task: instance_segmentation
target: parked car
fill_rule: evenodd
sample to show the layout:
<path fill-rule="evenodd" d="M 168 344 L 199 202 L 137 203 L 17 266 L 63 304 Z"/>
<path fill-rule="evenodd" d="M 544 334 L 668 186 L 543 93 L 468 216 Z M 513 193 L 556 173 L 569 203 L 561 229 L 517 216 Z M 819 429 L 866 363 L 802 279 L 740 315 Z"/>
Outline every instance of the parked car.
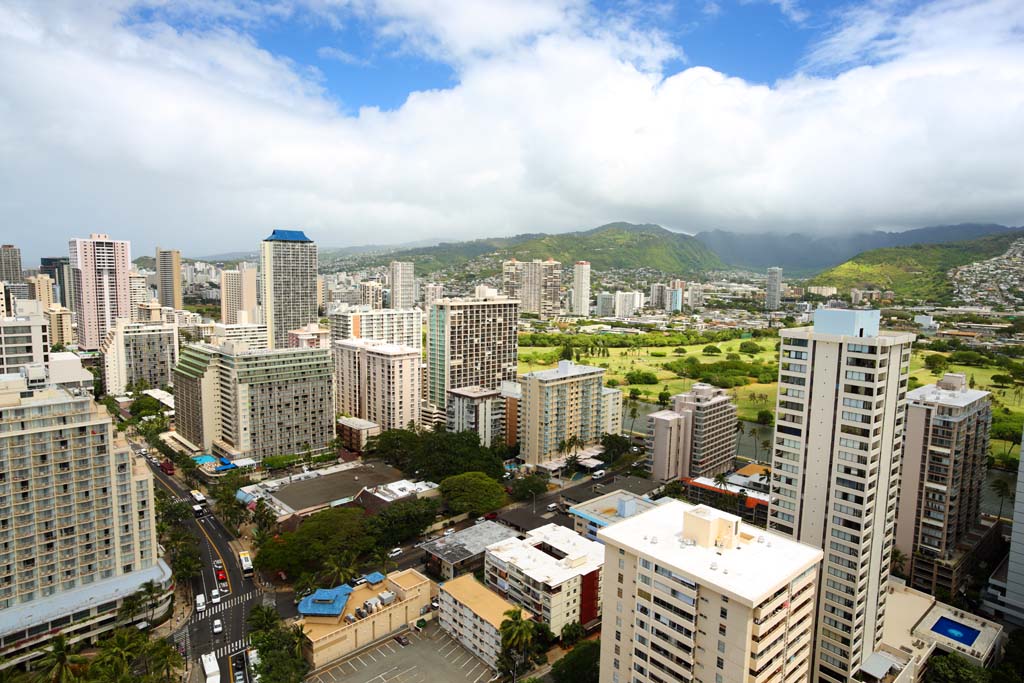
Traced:
<path fill-rule="evenodd" d="M 557 503 L 552 503 L 546 506 L 548 507 L 546 508 L 548 512 L 557 512 L 559 508 Z"/>
<path fill-rule="evenodd" d="M 397 547 L 388 552 L 388 557 L 393 559 L 401 556 L 403 552 L 401 548 Z"/>
<path fill-rule="evenodd" d="M 408 637 L 404 635 L 395 635 L 394 640 L 403 646 L 407 646 L 411 643 Z"/>
<path fill-rule="evenodd" d="M 496 512 L 490 512 L 486 514 L 485 513 L 484 518 L 487 520 L 494 520 L 498 518 L 498 513 Z"/>
<path fill-rule="evenodd" d="M 443 535 L 446 537 L 450 536 L 456 532 L 453 528 L 449 527 L 449 528 L 445 529 Z"/>
<path fill-rule="evenodd" d="M 592 479 L 596 480 L 604 478 L 607 472 L 603 469 L 595 471 L 592 475 Z"/>
<path fill-rule="evenodd" d="M 224 565 L 221 559 L 214 559 L 213 562 L 213 566 L 214 568 L 219 570 L 224 568 Z"/>

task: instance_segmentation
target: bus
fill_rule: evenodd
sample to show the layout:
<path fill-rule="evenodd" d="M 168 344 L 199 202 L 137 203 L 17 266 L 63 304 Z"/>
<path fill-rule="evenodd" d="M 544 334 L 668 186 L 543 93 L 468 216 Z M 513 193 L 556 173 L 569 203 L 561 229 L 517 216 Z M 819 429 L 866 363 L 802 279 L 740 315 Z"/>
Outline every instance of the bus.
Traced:
<path fill-rule="evenodd" d="M 220 683 L 220 669 L 216 657 L 214 653 L 209 653 L 201 655 L 201 661 L 202 667 L 205 677 L 205 683 Z"/>
<path fill-rule="evenodd" d="M 253 565 L 249 551 L 239 551 L 238 556 L 242 571 L 243 577 L 253 577 Z"/>
<path fill-rule="evenodd" d="M 190 495 L 192 499 L 196 505 L 205 505 L 207 502 L 207 500 L 203 493 L 197 490 L 190 491 Z"/>

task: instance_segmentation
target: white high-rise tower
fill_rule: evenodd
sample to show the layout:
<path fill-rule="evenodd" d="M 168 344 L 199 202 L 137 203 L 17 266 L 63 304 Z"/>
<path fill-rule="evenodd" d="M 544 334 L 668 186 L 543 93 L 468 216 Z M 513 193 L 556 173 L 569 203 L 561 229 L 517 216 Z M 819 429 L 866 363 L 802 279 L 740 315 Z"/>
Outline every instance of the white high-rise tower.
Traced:
<path fill-rule="evenodd" d="M 589 261 L 577 261 L 574 266 L 573 277 L 573 294 L 571 312 L 575 314 L 585 316 L 590 314 L 590 275 L 591 267 Z"/>
<path fill-rule="evenodd" d="M 305 326 L 318 320 L 317 296 L 317 246 L 302 231 L 284 230 L 276 230 L 261 243 L 261 267 L 264 315 L 264 321 L 268 329 L 268 344 L 270 348 L 286 348 L 288 344 L 288 332 Z"/>

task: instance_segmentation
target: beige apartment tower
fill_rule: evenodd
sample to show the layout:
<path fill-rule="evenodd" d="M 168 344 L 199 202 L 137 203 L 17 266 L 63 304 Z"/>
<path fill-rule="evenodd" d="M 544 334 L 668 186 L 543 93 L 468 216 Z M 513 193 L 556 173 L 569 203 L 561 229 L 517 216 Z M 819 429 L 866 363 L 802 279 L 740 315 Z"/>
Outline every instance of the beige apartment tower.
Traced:
<path fill-rule="evenodd" d="M 429 309 L 427 338 L 428 402 L 439 408 L 445 408 L 449 389 L 471 386 L 478 386 L 490 389 L 498 389 L 502 382 L 516 380 L 518 364 L 518 340 L 517 333 L 519 301 L 500 296 L 492 289 L 480 287 L 475 298 L 458 299 L 444 298 L 434 302 Z"/>
<path fill-rule="evenodd" d="M 531 261 L 523 262 L 513 259 L 503 263 L 503 290 L 506 296 L 520 298 L 522 312 L 536 314 L 543 318 L 559 314 L 560 305 L 561 263 L 550 259 L 544 260 L 535 259 Z"/>
<path fill-rule="evenodd" d="M 780 370 L 769 509 L 769 528 L 825 551 L 819 599 L 813 680 L 848 683 L 881 641 L 886 610 L 886 582 L 890 573 L 905 426 L 907 385 L 913 333 L 879 331 L 880 311 L 817 309 L 813 326 L 781 330 Z"/>
<path fill-rule="evenodd" d="M 559 445 L 576 436 L 584 447 L 599 442 L 606 424 L 603 380 L 605 369 L 598 367 L 578 365 L 568 360 L 561 360 L 556 368 L 528 373 L 522 377 L 521 456 L 526 465 L 535 465 L 567 455 L 559 450 Z"/>
<path fill-rule="evenodd" d="M 130 242 L 113 240 L 107 234 L 93 233 L 88 239 L 78 238 L 70 240 L 69 245 L 73 300 L 72 309 L 76 315 L 78 342 L 82 350 L 97 351 L 116 318 L 132 318 L 129 276 L 131 265 Z"/>
<path fill-rule="evenodd" d="M 261 243 L 261 261 L 263 322 L 268 326 L 268 345 L 271 349 L 288 347 L 288 332 L 318 320 L 317 297 L 317 246 L 302 231 L 290 230 L 274 230 L 272 234 Z"/>
<path fill-rule="evenodd" d="M 50 342 L 52 346 L 69 346 L 77 343 L 74 331 L 72 316 L 72 312 L 68 309 L 58 304 L 53 304 L 46 311 L 49 324 L 49 328 Z"/>
<path fill-rule="evenodd" d="M 574 315 L 587 316 L 590 312 L 590 296 L 591 264 L 587 261 L 579 261 L 574 264 L 573 275 L 573 293 L 571 311 Z"/>
<path fill-rule="evenodd" d="M 896 546 L 906 558 L 904 570 L 912 587 L 930 594 L 956 595 L 968 580 L 974 547 L 989 529 L 980 525 L 980 505 L 987 466 L 991 420 L 990 392 L 969 388 L 964 374 L 946 374 L 938 383 L 917 388 L 908 393 L 906 432 L 896 531 Z"/>
<path fill-rule="evenodd" d="M 38 301 L 41 305 L 44 311 L 49 309 L 54 303 L 54 295 L 53 282 L 52 278 L 48 275 L 41 273 L 26 278 L 29 298 Z"/>
<path fill-rule="evenodd" d="M 170 250 L 157 247 L 155 258 L 156 263 L 158 300 L 163 307 L 170 307 L 177 310 L 183 308 L 182 288 L 181 256 L 179 250 Z"/>
<path fill-rule="evenodd" d="M 737 517 L 707 506 L 671 501 L 599 530 L 597 539 L 605 544 L 600 683 L 737 683 L 803 683 L 811 680 L 817 583 L 822 551 L 744 523 Z"/>
<path fill-rule="evenodd" d="M 666 481 L 687 477 L 710 477 L 731 471 L 736 453 L 736 433 L 737 409 L 726 390 L 703 383 L 694 383 L 689 391 L 672 397 L 673 409 L 653 412 L 648 416 L 646 444 L 648 455 L 648 469 L 655 480 Z"/>
<path fill-rule="evenodd" d="M 332 312 L 328 315 L 332 342 L 355 338 L 368 339 L 422 349 L 423 343 L 423 313 L 416 308 L 402 309 L 373 309 L 370 305 L 348 306 Z"/>
<path fill-rule="evenodd" d="M 125 319 L 118 319 L 102 345 L 103 362 L 106 394 L 122 395 L 132 386 L 144 385 L 150 389 L 160 389 L 173 383 L 173 372 L 178 359 L 178 327 L 174 324 L 159 322 L 153 323 L 132 322 Z"/>
<path fill-rule="evenodd" d="M 420 421 L 421 383 L 421 351 L 416 348 L 363 339 L 350 339 L 334 343 L 335 372 L 337 397 L 336 410 L 338 414 L 368 420 L 378 425 L 382 430 L 405 429 L 411 424 L 418 425 Z"/>
<path fill-rule="evenodd" d="M 221 274 L 221 322 L 228 325 L 243 323 L 257 323 L 257 271 L 253 268 L 241 268 L 237 270 L 223 270 Z"/>
<path fill-rule="evenodd" d="M 390 308 L 397 309 L 409 309 L 415 305 L 415 287 L 414 264 L 410 262 L 391 261 L 389 268 L 389 278 L 391 290 Z"/>

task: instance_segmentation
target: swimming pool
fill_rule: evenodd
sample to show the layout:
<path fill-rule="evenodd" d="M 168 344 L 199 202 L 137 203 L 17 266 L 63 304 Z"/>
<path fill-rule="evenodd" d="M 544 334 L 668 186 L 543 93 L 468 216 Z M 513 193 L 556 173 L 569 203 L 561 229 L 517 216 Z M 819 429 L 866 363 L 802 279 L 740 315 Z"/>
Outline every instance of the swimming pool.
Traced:
<path fill-rule="evenodd" d="M 980 631 L 955 621 L 942 615 L 930 629 L 934 632 L 949 638 L 968 647 L 972 646 L 980 634 Z"/>
<path fill-rule="evenodd" d="M 214 463 L 218 462 L 216 458 L 210 455 L 200 455 L 198 456 L 192 456 L 192 459 L 199 465 L 210 463 Z"/>

